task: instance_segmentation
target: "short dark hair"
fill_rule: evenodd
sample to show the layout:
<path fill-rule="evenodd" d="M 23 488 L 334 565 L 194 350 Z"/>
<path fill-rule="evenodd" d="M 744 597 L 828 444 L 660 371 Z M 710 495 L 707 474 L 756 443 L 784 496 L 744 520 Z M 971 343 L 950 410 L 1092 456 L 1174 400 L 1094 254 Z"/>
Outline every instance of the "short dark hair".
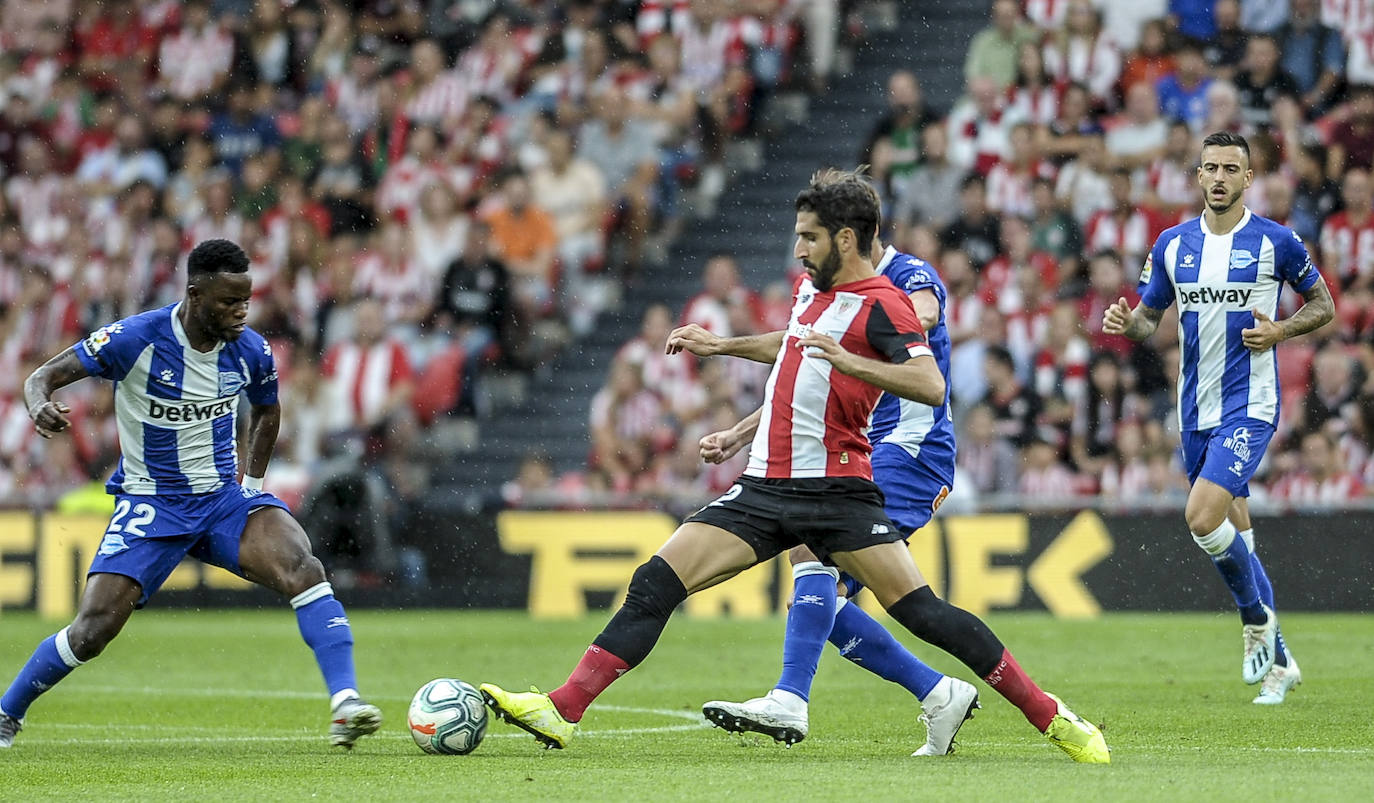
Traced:
<path fill-rule="evenodd" d="M 1237 147 L 1241 149 L 1248 162 L 1250 158 L 1250 145 L 1242 135 L 1227 131 L 1218 131 L 1208 135 L 1203 141 L 1202 145 L 1203 149 L 1210 146 L 1221 147 Z"/>
<path fill-rule="evenodd" d="M 248 273 L 250 261 L 244 250 L 236 243 L 223 239 L 211 239 L 199 243 L 190 253 L 187 264 L 188 284 L 192 284 L 202 277 L 208 277 L 218 273 Z"/>
<path fill-rule="evenodd" d="M 879 200 L 875 190 L 863 174 L 863 169 L 848 172 L 829 167 L 814 174 L 808 187 L 797 194 L 794 208 L 799 212 L 809 211 L 815 213 L 821 226 L 833 237 L 845 227 L 855 232 L 860 250 L 865 252 L 876 235 L 880 215 Z"/>

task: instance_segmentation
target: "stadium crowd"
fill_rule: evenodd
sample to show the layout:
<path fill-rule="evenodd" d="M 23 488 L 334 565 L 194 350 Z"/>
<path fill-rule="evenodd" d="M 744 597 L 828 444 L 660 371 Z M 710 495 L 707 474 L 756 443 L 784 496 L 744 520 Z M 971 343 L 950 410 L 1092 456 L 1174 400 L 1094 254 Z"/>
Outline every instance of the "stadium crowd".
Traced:
<path fill-rule="evenodd" d="M 109 390 L 84 382 L 63 395 L 73 409 L 72 437 L 42 441 L 29 422 L 20 385 L 33 368 L 103 324 L 180 298 L 188 251 L 199 241 L 220 236 L 241 243 L 255 261 L 251 324 L 270 338 L 283 383 L 286 414 L 270 489 L 299 502 L 313 484 L 341 496 L 383 484 L 377 499 L 411 499 L 428 481 L 415 455 L 443 445 L 446 424 L 483 413 L 476 387 L 490 371 L 535 372 L 561 345 L 588 332 L 598 313 L 617 305 L 621 283 L 659 263 L 687 214 L 709 215 L 728 182 L 727 166 L 757 169 L 760 114 L 776 92 L 815 92 L 831 73 L 851 4 L 835 0 L 520 0 L 481 2 L 332 0 L 6 0 L 0 17 L 0 501 L 45 506 L 72 488 L 107 476 L 117 450 Z"/>
<path fill-rule="evenodd" d="M 1256 502 L 1287 508 L 1349 504 L 1374 494 L 1374 17 L 1366 4 L 1312 0 L 1090 2 L 1083 0 L 994 0 L 989 24 L 970 43 L 964 68 L 965 95 L 946 116 L 925 106 L 918 76 L 898 66 L 887 84 L 888 113 L 874 126 L 857 161 L 869 165 L 885 200 L 885 240 L 936 265 L 949 291 L 945 319 L 954 345 L 950 381 L 959 445 L 955 499 L 967 504 L 1075 506 L 1094 495 L 1121 508 L 1182 504 L 1186 494 L 1175 405 L 1179 350 L 1173 309 L 1152 338 L 1141 345 L 1100 333 L 1103 309 L 1120 296 L 1137 303 L 1137 278 L 1155 238 L 1167 227 L 1198 215 L 1202 205 L 1194 171 L 1203 135 L 1221 129 L 1248 137 L 1255 177 L 1244 201 L 1253 212 L 1284 222 L 1301 235 L 1337 300 L 1336 323 L 1278 348 L 1284 413 L 1254 491 Z M 602 494 L 653 504 L 686 496 L 696 502 L 726 490 L 743 467 L 743 455 L 720 467 L 694 460 L 699 435 L 728 426 L 757 407 L 762 371 L 733 359 L 662 357 L 663 337 L 675 322 L 698 323 L 722 335 L 773 331 L 787 324 L 790 279 L 756 289 L 741 286 L 728 253 L 704 266 L 703 291 L 676 315 L 665 307 L 647 311 L 641 335 L 623 347 L 589 413 L 593 437 L 587 470 L 556 478 L 535 455 L 506 490 L 514 500 L 541 489 L 562 500 Z M 1289 289 L 1280 313 L 1290 315 L 1302 300 Z"/>

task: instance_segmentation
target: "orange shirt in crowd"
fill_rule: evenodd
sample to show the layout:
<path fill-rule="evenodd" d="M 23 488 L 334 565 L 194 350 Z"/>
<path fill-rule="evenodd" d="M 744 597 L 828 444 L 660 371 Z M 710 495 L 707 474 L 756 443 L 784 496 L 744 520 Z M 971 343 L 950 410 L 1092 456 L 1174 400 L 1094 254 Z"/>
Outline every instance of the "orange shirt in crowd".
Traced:
<path fill-rule="evenodd" d="M 557 235 L 552 218 L 547 213 L 533 205 L 528 205 L 519 215 L 506 207 L 495 209 L 487 215 L 486 220 L 490 227 L 491 240 L 498 253 L 503 259 L 511 261 L 529 260 L 544 250 L 555 248 L 557 244 Z"/>

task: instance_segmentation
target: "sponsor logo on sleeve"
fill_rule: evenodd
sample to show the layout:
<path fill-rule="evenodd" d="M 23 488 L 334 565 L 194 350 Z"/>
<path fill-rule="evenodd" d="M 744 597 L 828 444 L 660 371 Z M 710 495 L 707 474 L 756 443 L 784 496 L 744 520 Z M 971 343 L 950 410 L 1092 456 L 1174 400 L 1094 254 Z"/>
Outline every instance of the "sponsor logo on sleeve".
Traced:
<path fill-rule="evenodd" d="M 91 333 L 83 342 L 86 351 L 93 356 L 111 342 L 112 336 L 122 333 L 123 325 L 119 323 L 113 323 L 100 328 Z"/>
<path fill-rule="evenodd" d="M 1153 269 L 1153 256 L 1151 252 L 1147 257 L 1141 269 L 1139 279 L 1139 283 L 1146 284 L 1150 281 Z"/>

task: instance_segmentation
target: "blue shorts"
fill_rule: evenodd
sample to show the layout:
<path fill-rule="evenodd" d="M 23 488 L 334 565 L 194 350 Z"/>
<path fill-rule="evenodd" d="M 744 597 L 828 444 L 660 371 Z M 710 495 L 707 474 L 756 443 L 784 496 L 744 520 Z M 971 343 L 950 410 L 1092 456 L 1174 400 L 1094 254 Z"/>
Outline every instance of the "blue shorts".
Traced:
<path fill-rule="evenodd" d="M 903 535 L 907 536 L 928 523 L 950 492 L 953 484 L 953 461 L 950 462 L 948 475 L 929 466 L 928 462 L 912 457 L 903 447 L 888 443 L 879 443 L 875 448 L 871 458 L 874 480 L 885 496 L 885 512 Z"/>
<path fill-rule="evenodd" d="M 1251 418 L 1239 418 L 1224 423 L 1213 429 L 1181 432 L 1183 463 L 1192 485 L 1200 476 L 1226 489 L 1235 497 L 1249 497 L 1248 483 L 1256 470 L 1274 433 L 1274 425 Z"/>
<path fill-rule="evenodd" d="M 87 574 L 110 573 L 126 576 L 141 584 L 142 594 L 136 605 L 142 608 L 186 555 L 242 576 L 238 563 L 240 538 L 252 511 L 265 506 L 277 507 L 290 512 L 286 504 L 272 494 L 246 489 L 237 484 L 229 484 L 218 491 L 201 495 L 183 494 L 164 496 L 116 494 L 116 508 Z"/>
<path fill-rule="evenodd" d="M 874 480 L 885 497 L 884 510 L 905 540 L 916 531 L 927 524 L 947 497 L 953 486 L 953 461 L 949 460 L 948 477 L 926 465 L 931 460 L 919 461 L 898 445 L 880 442 L 874 449 L 871 460 Z M 843 571 L 840 578 L 847 590 L 847 597 L 853 598 L 864 587 L 854 578 Z"/>

